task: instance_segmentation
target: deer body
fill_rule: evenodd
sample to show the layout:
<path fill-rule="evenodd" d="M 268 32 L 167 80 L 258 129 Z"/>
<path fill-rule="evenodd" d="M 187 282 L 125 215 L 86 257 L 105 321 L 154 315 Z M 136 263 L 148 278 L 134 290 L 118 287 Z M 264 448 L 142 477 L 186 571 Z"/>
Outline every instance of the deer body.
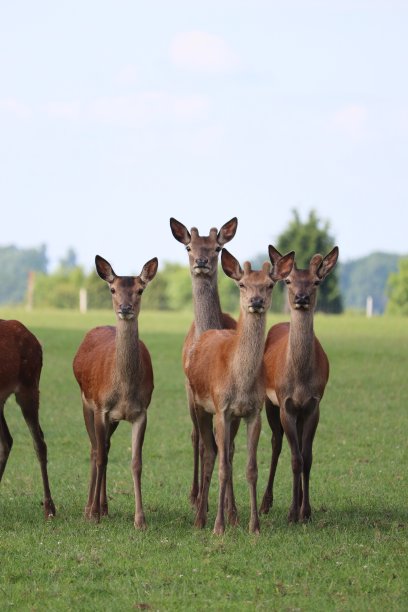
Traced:
<path fill-rule="evenodd" d="M 139 338 L 138 319 L 142 292 L 146 286 L 155 276 L 158 266 L 156 257 L 146 263 L 139 277 L 117 276 L 107 261 L 97 255 L 96 264 L 98 274 L 108 283 L 111 290 L 114 309 L 117 316 L 117 325 L 96 327 L 87 333 L 75 356 L 73 364 L 74 373 L 81 390 L 85 423 L 91 443 L 91 474 L 88 500 L 85 510 L 85 516 L 99 521 L 101 514 L 108 514 L 106 486 L 106 471 L 111 437 L 121 419 L 132 423 L 132 467 L 135 495 L 135 527 L 144 528 L 146 524 L 143 509 L 141 491 L 142 449 L 147 419 L 146 411 L 150 403 L 154 385 L 152 364 L 148 350 Z"/>
<path fill-rule="evenodd" d="M 231 480 L 231 452 L 232 432 L 237 431 L 237 424 L 242 417 L 246 420 L 248 452 L 247 475 L 250 491 L 251 506 L 250 531 L 259 532 L 259 524 L 256 497 L 257 468 L 256 455 L 261 426 L 260 413 L 265 392 L 263 353 L 266 313 L 270 305 L 274 281 L 285 276 L 290 270 L 293 263 L 293 253 L 281 259 L 272 276 L 269 264 L 265 264 L 262 271 L 252 271 L 249 263 L 245 263 L 243 271 L 235 258 L 223 248 L 222 261 L 224 272 L 239 284 L 241 292 L 239 321 L 236 330 L 209 330 L 203 333 L 192 348 L 186 372 L 196 409 L 197 419 L 204 447 L 203 462 L 203 481 L 195 525 L 202 528 L 206 522 L 209 487 L 217 449 L 219 458 L 219 490 L 218 509 L 214 529 L 215 534 L 223 534 L 225 527 L 224 510 L 226 490 Z M 215 415 L 215 448 L 212 427 L 212 416 Z"/>
<path fill-rule="evenodd" d="M 236 322 L 230 315 L 222 312 L 218 290 L 218 261 L 221 248 L 235 236 L 238 221 L 235 217 L 222 226 L 220 230 L 212 228 L 207 236 L 201 236 L 196 228 L 191 228 L 190 232 L 182 223 L 173 218 L 170 219 L 170 225 L 173 236 L 186 247 L 189 258 L 189 264 L 192 282 L 192 289 L 194 313 L 194 320 L 183 343 L 182 357 L 183 369 L 186 375 L 189 364 L 190 355 L 195 343 L 202 333 L 210 329 L 236 329 Z M 194 507 L 198 507 L 200 486 L 199 472 L 203 449 L 200 439 L 195 405 L 188 379 L 186 377 L 186 390 L 190 415 L 193 423 L 192 440 L 194 460 L 193 479 L 190 494 L 190 501 Z M 228 495 L 229 513 L 230 520 L 234 523 L 236 511 L 231 481 L 231 488 Z M 201 477 L 202 475 L 202 460 L 201 462 Z"/>
<path fill-rule="evenodd" d="M 318 254 L 313 257 L 308 270 L 300 270 L 295 267 L 287 278 L 289 303 L 291 315 L 290 323 L 280 323 L 272 327 L 267 334 L 264 357 L 266 376 L 266 413 L 272 432 L 272 456 L 269 480 L 261 506 L 261 512 L 268 512 L 273 502 L 273 482 L 282 445 L 283 431 L 287 437 L 292 456 L 293 488 L 292 502 L 288 518 L 292 522 L 311 519 L 311 510 L 309 496 L 309 481 L 312 462 L 312 446 L 319 419 L 320 405 L 329 376 L 329 362 L 326 354 L 314 333 L 314 310 L 316 302 L 317 287 L 336 264 L 339 249 L 335 248 L 324 258 Z M 274 248 L 270 247 L 271 259 L 280 255 Z"/>
<path fill-rule="evenodd" d="M 14 393 L 17 402 L 20 406 L 25 420 L 29 428 L 41 469 L 44 493 L 44 513 L 46 518 L 54 516 L 56 512 L 54 503 L 51 496 L 47 468 L 47 448 L 39 422 L 39 384 L 42 367 L 42 348 L 36 337 L 21 323 L 15 320 L 0 320 L 0 353 L 1 357 L 0 372 L 0 481 L 1 481 L 13 443 L 4 415 L 4 406 L 8 397 Z"/>

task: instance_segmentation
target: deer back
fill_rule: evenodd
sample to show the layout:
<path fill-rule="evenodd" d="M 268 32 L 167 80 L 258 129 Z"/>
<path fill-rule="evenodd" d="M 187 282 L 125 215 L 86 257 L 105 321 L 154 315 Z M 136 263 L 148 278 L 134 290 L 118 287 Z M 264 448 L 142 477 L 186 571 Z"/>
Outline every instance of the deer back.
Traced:
<path fill-rule="evenodd" d="M 0 354 L 6 357 L 2 361 L 0 371 L 0 396 L 5 398 L 17 390 L 21 386 L 38 386 L 40 378 L 42 366 L 42 348 L 37 338 L 20 322 L 16 320 L 0 320 Z"/>

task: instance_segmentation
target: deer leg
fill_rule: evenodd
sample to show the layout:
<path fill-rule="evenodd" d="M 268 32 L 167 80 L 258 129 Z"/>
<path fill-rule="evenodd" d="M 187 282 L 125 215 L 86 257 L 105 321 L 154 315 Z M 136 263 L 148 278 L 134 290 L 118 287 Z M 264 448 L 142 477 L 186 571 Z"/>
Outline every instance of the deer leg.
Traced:
<path fill-rule="evenodd" d="M 267 485 L 260 508 L 260 513 L 268 513 L 273 504 L 273 485 L 279 458 L 282 448 L 283 434 L 283 430 L 280 419 L 279 407 L 275 405 L 266 397 L 265 405 L 265 409 L 269 425 L 272 431 L 272 436 L 271 440 L 272 448 L 272 455 L 269 476 Z"/>
<path fill-rule="evenodd" d="M 0 483 L 2 478 L 13 443 L 13 440 L 8 428 L 3 412 L 4 408 L 4 401 L 0 406 Z"/>
<path fill-rule="evenodd" d="M 303 461 L 303 497 L 300 512 L 300 519 L 303 521 L 308 521 L 311 517 L 311 508 L 309 496 L 309 489 L 310 473 L 312 465 L 312 450 L 313 442 L 319 419 L 319 410 L 317 406 L 317 410 L 314 410 L 304 424 L 303 435 L 302 453 Z"/>
<path fill-rule="evenodd" d="M 22 388 L 19 392 L 15 394 L 16 400 L 20 406 L 25 420 L 32 436 L 34 446 L 40 465 L 43 485 L 44 497 L 43 505 L 45 517 L 48 518 L 55 516 L 56 512 L 55 506 L 51 496 L 47 468 L 47 446 L 45 442 L 44 435 L 39 423 L 39 392 L 38 388 L 32 389 L 26 389 Z"/>
<path fill-rule="evenodd" d="M 193 467 L 193 479 L 190 494 L 190 502 L 193 507 L 198 508 L 199 499 L 200 483 L 199 472 L 201 468 L 201 483 L 202 481 L 202 445 L 200 441 L 200 437 L 195 406 L 191 390 L 188 384 L 186 384 L 186 388 L 189 410 L 193 426 L 191 435 L 191 439 L 193 450 L 193 458 L 194 462 Z M 201 457 L 201 464 L 200 461 L 200 455 Z"/>
<path fill-rule="evenodd" d="M 230 451 L 229 455 L 230 463 L 230 478 L 227 485 L 225 501 L 225 509 L 227 513 L 229 523 L 234 526 L 238 525 L 238 515 L 235 500 L 233 486 L 233 459 L 235 448 L 234 440 L 238 431 L 240 423 L 240 419 L 234 419 L 231 421 L 230 440 Z"/>
<path fill-rule="evenodd" d="M 247 421 L 247 445 L 248 457 L 246 474 L 249 487 L 251 511 L 249 527 L 249 531 L 253 533 L 259 533 L 260 527 L 257 505 L 257 494 L 256 494 L 258 474 L 257 461 L 257 450 L 261 429 L 261 416 L 259 411 L 254 416 Z"/>
<path fill-rule="evenodd" d="M 91 509 L 95 491 L 96 475 L 97 470 L 96 467 L 96 449 L 97 445 L 95 433 L 94 416 L 93 410 L 83 403 L 83 409 L 84 421 L 91 444 L 90 457 L 90 477 L 87 503 L 84 512 L 85 518 L 91 518 Z"/>
<path fill-rule="evenodd" d="M 230 420 L 226 417 L 224 412 L 221 412 L 216 415 L 216 425 L 215 430 L 219 464 L 219 489 L 218 508 L 213 532 L 217 535 L 222 535 L 225 530 L 225 519 L 224 514 L 226 489 L 231 479 L 230 448 L 230 436 L 231 424 Z"/>
<path fill-rule="evenodd" d="M 132 424 L 132 471 L 134 484 L 135 502 L 135 506 L 134 527 L 140 529 L 146 529 L 146 524 L 145 517 L 143 509 L 141 487 L 142 463 L 142 451 L 143 445 L 147 422 L 147 416 L 146 411 L 142 411 L 136 420 Z"/>
<path fill-rule="evenodd" d="M 98 522 L 100 521 L 101 512 L 100 503 L 102 482 L 106 468 L 107 461 L 106 440 L 106 425 L 105 416 L 100 409 L 94 413 L 94 428 L 96 443 L 96 455 L 95 459 L 96 469 L 96 475 L 92 501 L 88 517 Z"/>
<path fill-rule="evenodd" d="M 281 420 L 291 451 L 291 460 L 293 477 L 292 498 L 292 503 L 289 511 L 288 518 L 288 522 L 298 522 L 299 518 L 299 504 L 301 477 L 303 469 L 303 461 L 299 446 L 297 434 L 297 429 L 295 411 L 293 403 L 291 399 L 287 398 L 284 405 L 284 409 L 281 412 Z"/>
<path fill-rule="evenodd" d="M 213 421 L 212 415 L 207 413 L 199 407 L 197 407 L 196 415 L 200 433 L 200 437 L 203 445 L 203 475 L 198 507 L 194 523 L 195 527 L 202 528 L 205 526 L 207 518 L 209 489 L 215 461 L 216 455 L 216 446 L 213 431 L 212 421 Z"/>
<path fill-rule="evenodd" d="M 303 435 L 304 417 L 299 416 L 297 420 L 297 436 L 299 447 L 300 452 L 302 455 L 302 475 L 303 473 L 303 467 L 304 469 L 303 460 L 303 454 L 302 450 L 303 444 Z M 299 486 L 299 508 L 302 506 L 303 492 L 302 478 L 301 476 Z"/>
<path fill-rule="evenodd" d="M 106 483 L 107 473 L 107 463 L 104 471 L 101 488 L 101 496 L 100 500 L 101 516 L 108 516 L 108 508 L 107 487 Z M 111 437 L 119 425 L 119 421 L 108 422 L 106 445 L 107 462 L 108 464 Z"/>

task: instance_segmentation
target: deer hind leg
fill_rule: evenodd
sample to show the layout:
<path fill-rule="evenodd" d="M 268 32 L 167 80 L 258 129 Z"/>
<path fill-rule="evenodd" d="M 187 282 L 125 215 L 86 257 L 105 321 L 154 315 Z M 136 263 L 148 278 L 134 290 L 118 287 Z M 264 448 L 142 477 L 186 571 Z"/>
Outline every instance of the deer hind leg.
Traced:
<path fill-rule="evenodd" d="M 8 428 L 4 415 L 4 405 L 5 401 L 0 402 L 0 483 L 2 478 L 13 443 L 13 440 Z"/>
<path fill-rule="evenodd" d="M 107 485 L 107 465 L 106 463 L 105 469 L 102 480 L 100 502 L 101 516 L 108 516 L 108 508 Z M 108 463 L 110 447 L 111 443 L 111 437 L 119 425 L 119 420 L 114 422 L 109 422 L 107 429 L 106 449 L 107 457 L 107 464 Z"/>
<path fill-rule="evenodd" d="M 251 511 L 249 527 L 249 531 L 253 533 L 259 533 L 260 529 L 259 517 L 257 507 L 257 499 L 256 492 L 258 475 L 257 460 L 257 450 L 261 429 L 261 417 L 260 412 L 257 412 L 251 419 L 247 421 L 247 442 L 248 458 L 246 474 L 247 472 L 247 480 L 249 485 L 250 497 Z"/>
<path fill-rule="evenodd" d="M 229 452 L 230 468 L 230 478 L 227 485 L 225 500 L 225 510 L 227 514 L 229 524 L 234 526 L 238 525 L 238 514 L 236 506 L 233 485 L 233 460 L 235 449 L 234 441 L 240 425 L 240 419 L 234 419 L 231 421 L 230 440 L 230 448 Z"/>
<path fill-rule="evenodd" d="M 20 405 L 23 415 L 31 434 L 34 446 L 40 465 L 43 485 L 44 497 L 43 505 L 45 518 L 50 518 L 56 515 L 56 511 L 55 506 L 51 496 L 47 467 L 47 446 L 45 442 L 44 435 L 39 422 L 39 391 L 37 387 L 34 388 L 22 388 L 15 395 L 17 403 Z"/>
<path fill-rule="evenodd" d="M 140 529 L 146 529 L 146 524 L 145 517 L 143 509 L 141 487 L 142 463 L 142 450 L 147 422 L 147 416 L 144 410 L 132 424 L 132 471 L 134 484 L 135 504 L 134 527 Z"/>
<path fill-rule="evenodd" d="M 303 521 L 307 521 L 311 519 L 311 508 L 309 494 L 309 489 L 310 473 L 312 465 L 312 450 L 313 442 L 319 419 L 319 409 L 317 401 L 310 415 L 304 423 L 302 441 L 303 473 L 303 497 L 300 510 L 300 519 Z"/>
<path fill-rule="evenodd" d="M 205 526 L 207 518 L 209 489 L 215 462 L 216 454 L 216 445 L 214 437 L 212 423 L 213 419 L 212 415 L 207 413 L 198 406 L 196 411 L 197 421 L 199 426 L 200 436 L 203 446 L 203 476 L 202 480 L 198 507 L 194 523 L 195 527 L 202 528 Z"/>
<path fill-rule="evenodd" d="M 267 417 L 272 433 L 271 443 L 272 447 L 272 453 L 270 469 L 268 481 L 260 508 L 260 513 L 267 514 L 272 506 L 273 504 L 273 486 L 279 457 L 282 449 L 283 435 L 283 428 L 281 424 L 279 406 L 274 405 L 267 397 L 264 405 Z"/>
<path fill-rule="evenodd" d="M 281 420 L 291 451 L 291 459 L 293 478 L 292 497 L 292 501 L 288 516 L 288 522 L 298 522 L 300 508 L 299 504 L 301 484 L 301 477 L 303 469 L 303 460 L 299 445 L 297 430 L 297 424 L 296 409 L 291 398 L 286 398 L 283 409 L 281 412 Z"/>
<path fill-rule="evenodd" d="M 218 453 L 219 469 L 219 492 L 217 513 L 213 532 L 217 535 L 222 535 L 225 530 L 225 518 L 224 514 L 225 504 L 225 498 L 227 487 L 230 482 L 232 477 L 230 459 L 230 437 L 231 423 L 230 419 L 226 417 L 225 413 L 221 412 L 216 415 L 216 425 L 215 430 Z"/>
<path fill-rule="evenodd" d="M 102 484 L 106 469 L 107 461 L 106 438 L 107 425 L 105 416 L 100 409 L 93 413 L 94 429 L 94 440 L 91 440 L 93 455 L 95 463 L 91 468 L 90 496 L 89 497 L 90 505 L 87 517 L 98 522 L 100 521 L 101 511 L 100 503 Z M 95 444 L 96 448 L 92 445 Z"/>

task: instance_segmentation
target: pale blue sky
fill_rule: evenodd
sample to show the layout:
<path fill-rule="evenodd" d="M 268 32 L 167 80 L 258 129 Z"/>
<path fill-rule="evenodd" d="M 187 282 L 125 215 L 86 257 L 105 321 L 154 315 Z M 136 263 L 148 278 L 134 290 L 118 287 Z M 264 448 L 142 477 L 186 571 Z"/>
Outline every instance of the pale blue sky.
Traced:
<path fill-rule="evenodd" d="M 144 262 L 154 256 L 163 261 L 188 261 L 181 245 L 174 240 L 169 229 L 170 215 L 205 233 L 236 215 L 239 219 L 238 233 L 228 248 L 240 261 L 267 251 L 267 247 L 286 228 L 295 207 L 304 219 L 312 207 L 323 220 L 329 220 L 343 261 L 379 250 L 408 254 L 408 78 L 408 2 L 392 0 L 246 0 L 148 0 L 72 0 L 0 1 L 0 205 L 2 213 L 0 244 L 30 247 L 46 243 L 52 269 L 71 246 L 86 269 L 91 270 L 96 252 L 109 260 L 120 275 L 139 271 Z"/>

